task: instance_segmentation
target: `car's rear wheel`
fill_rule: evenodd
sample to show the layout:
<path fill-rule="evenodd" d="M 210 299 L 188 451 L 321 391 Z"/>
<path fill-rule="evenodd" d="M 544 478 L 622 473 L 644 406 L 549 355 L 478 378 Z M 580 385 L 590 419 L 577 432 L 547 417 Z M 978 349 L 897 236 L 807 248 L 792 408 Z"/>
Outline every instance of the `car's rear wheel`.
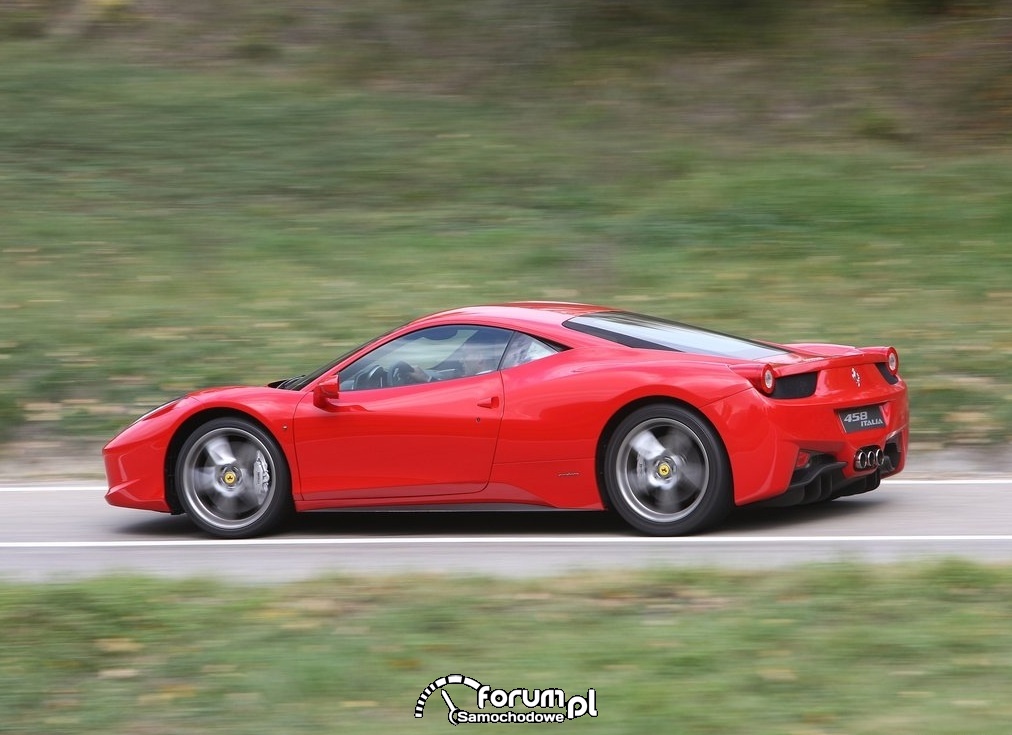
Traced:
<path fill-rule="evenodd" d="M 177 494 L 185 511 L 196 525 L 212 535 L 224 538 L 244 538 L 263 534 L 276 529 L 292 509 L 290 473 L 284 456 L 274 439 L 256 424 L 238 417 L 212 420 L 200 426 L 186 439 L 178 455 L 175 476 Z"/>
<path fill-rule="evenodd" d="M 694 412 L 676 405 L 654 404 L 635 410 L 617 426 L 606 447 L 603 467 L 605 488 L 611 507 L 627 522 L 639 531 L 653 535 L 680 535 L 695 532 L 715 524 L 725 517 L 732 505 L 731 477 L 726 452 L 716 432 Z"/>

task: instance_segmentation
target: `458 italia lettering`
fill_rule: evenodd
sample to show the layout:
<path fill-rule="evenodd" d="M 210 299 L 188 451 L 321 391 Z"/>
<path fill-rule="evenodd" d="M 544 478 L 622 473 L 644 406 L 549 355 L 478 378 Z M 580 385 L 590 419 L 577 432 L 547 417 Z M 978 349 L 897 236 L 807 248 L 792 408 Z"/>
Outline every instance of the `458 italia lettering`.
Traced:
<path fill-rule="evenodd" d="M 845 424 L 862 428 L 874 428 L 884 426 L 886 421 L 876 412 L 870 412 L 866 410 L 859 411 L 852 411 L 843 415 L 841 419 Z"/>

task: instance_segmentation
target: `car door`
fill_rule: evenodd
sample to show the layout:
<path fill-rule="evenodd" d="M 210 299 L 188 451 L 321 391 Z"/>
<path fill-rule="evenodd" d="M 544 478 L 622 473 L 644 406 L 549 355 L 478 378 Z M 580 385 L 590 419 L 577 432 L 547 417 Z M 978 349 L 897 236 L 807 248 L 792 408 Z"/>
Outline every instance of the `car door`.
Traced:
<path fill-rule="evenodd" d="M 496 368 L 511 334 L 508 330 L 461 325 L 423 329 L 388 342 L 341 369 L 338 389 L 324 399 L 309 393 L 298 405 L 293 424 L 302 492 L 304 500 L 378 499 L 477 493 L 488 483 L 503 411 L 503 387 L 500 372 L 466 358 L 476 347 L 493 356 Z"/>

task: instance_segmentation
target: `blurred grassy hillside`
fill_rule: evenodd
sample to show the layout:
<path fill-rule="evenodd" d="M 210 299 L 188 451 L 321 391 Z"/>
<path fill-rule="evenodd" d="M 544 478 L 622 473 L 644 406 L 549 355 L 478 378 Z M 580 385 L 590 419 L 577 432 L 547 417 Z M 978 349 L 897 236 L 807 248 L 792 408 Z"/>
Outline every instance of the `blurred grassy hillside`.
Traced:
<path fill-rule="evenodd" d="M 912 389 L 915 439 L 923 445 L 1005 442 L 1012 438 L 1012 3 L 967 0 L 824 2 L 629 0 L 326 1 L 14 0 L 0 5 L 0 436 L 4 438 L 104 438 L 138 414 L 188 389 L 219 383 L 260 382 L 300 372 L 420 312 L 470 303 L 532 297 L 603 302 L 778 341 L 813 340 L 897 345 Z"/>

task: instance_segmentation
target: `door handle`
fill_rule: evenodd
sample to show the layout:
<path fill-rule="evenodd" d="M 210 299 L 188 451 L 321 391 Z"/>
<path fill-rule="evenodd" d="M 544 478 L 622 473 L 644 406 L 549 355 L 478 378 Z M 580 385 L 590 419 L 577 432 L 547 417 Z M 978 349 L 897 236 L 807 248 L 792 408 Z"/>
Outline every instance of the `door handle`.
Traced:
<path fill-rule="evenodd" d="M 492 396 L 478 401 L 478 407 L 493 409 L 498 407 L 500 400 L 498 396 Z"/>

